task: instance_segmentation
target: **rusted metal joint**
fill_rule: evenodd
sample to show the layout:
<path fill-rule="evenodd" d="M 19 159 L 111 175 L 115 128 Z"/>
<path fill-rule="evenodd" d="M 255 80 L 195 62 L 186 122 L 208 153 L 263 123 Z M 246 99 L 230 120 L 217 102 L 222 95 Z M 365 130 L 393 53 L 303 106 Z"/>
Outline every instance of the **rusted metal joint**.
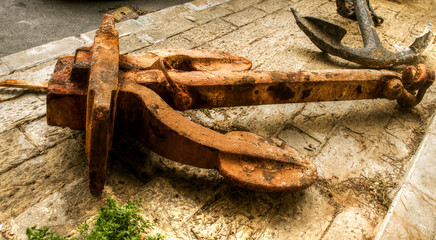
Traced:
<path fill-rule="evenodd" d="M 294 191 L 308 188 L 317 178 L 316 166 L 290 146 L 278 139 L 262 137 L 252 133 L 239 131 L 222 134 L 192 122 L 180 115 L 176 110 L 269 104 L 385 98 L 396 100 L 402 107 L 412 107 L 420 102 L 425 92 L 435 79 L 434 71 L 422 65 L 407 68 L 401 75 L 391 71 L 379 70 L 249 71 L 252 65 L 249 60 L 229 53 L 210 50 L 189 50 L 165 49 L 148 52 L 138 56 L 119 55 L 117 34 L 112 16 L 105 15 L 102 21 L 102 27 L 97 31 L 93 47 L 78 48 L 74 56 L 66 56 L 59 58 L 47 88 L 47 123 L 53 125 L 86 130 L 86 150 L 89 166 L 89 185 L 91 192 L 101 192 L 104 186 L 108 154 L 114 132 L 136 138 L 151 150 L 171 160 L 202 168 L 215 169 L 228 180 L 237 185 L 258 191 Z M 13 81 L 0 81 L 0 86 L 13 86 Z"/>
<path fill-rule="evenodd" d="M 433 83 L 435 78 L 435 72 L 431 69 L 427 69 L 423 64 L 419 64 L 416 69 L 414 66 L 408 66 L 402 73 L 402 79 L 392 79 L 388 80 L 383 90 L 383 94 L 387 99 L 396 100 L 401 107 L 411 107 L 415 106 L 420 103 L 424 95 L 427 90 Z"/>

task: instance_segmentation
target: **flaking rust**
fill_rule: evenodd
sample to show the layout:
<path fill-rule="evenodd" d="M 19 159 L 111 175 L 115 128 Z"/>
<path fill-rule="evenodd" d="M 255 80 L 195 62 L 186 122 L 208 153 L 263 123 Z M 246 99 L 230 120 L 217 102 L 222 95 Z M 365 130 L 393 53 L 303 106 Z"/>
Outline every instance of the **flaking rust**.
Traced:
<path fill-rule="evenodd" d="M 112 16 L 105 15 L 92 47 L 79 48 L 74 56 L 60 57 L 47 88 L 47 124 L 86 130 L 86 151 L 89 164 L 89 189 L 97 193 L 103 191 L 108 153 L 111 146 L 113 131 L 136 138 L 153 151 L 174 161 L 202 168 L 216 169 L 228 180 L 237 185 L 258 191 L 294 191 L 308 188 L 317 178 L 316 166 L 293 148 L 279 139 L 262 137 L 252 133 L 239 131 L 222 134 L 187 120 L 176 111 L 197 108 L 212 108 L 251 105 L 324 101 L 335 101 L 382 98 L 397 100 L 402 107 L 412 107 L 419 103 L 435 78 L 434 72 L 422 65 L 408 67 L 401 75 L 391 71 L 377 70 L 261 71 L 250 71 L 251 64 L 249 60 L 232 54 L 210 50 L 188 50 L 166 49 L 152 51 L 136 56 L 118 54 L 118 37 Z"/>

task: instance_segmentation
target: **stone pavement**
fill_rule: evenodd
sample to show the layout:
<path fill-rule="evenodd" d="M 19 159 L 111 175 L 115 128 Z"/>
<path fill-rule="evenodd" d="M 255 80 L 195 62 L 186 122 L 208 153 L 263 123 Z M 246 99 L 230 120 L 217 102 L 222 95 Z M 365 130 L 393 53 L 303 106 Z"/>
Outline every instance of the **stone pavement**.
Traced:
<path fill-rule="evenodd" d="M 84 220 L 90 221 L 109 194 L 122 201 L 143 199 L 142 211 L 145 216 L 157 222 L 157 231 L 162 232 L 172 239 L 436 239 L 436 192 L 434 187 L 436 159 L 436 121 L 434 116 L 436 87 L 432 86 L 421 104 L 412 109 L 401 109 L 393 102 L 386 100 L 375 100 L 238 107 L 209 110 L 191 110 L 183 113 L 187 118 L 219 131 L 245 130 L 266 136 L 279 137 L 309 157 L 318 167 L 319 181 L 303 192 L 272 194 L 249 191 L 231 185 L 213 170 L 206 170 L 177 164 L 150 152 L 132 139 L 123 139 L 115 143 L 110 156 L 105 190 L 101 196 L 90 195 L 87 185 L 87 165 L 84 150 L 84 133 L 46 125 L 45 95 L 39 92 L 24 90 L 0 89 L 0 240 L 15 237 L 24 238 L 25 227 L 46 225 L 63 234 L 71 233 Z M 290 7 L 298 9 L 301 14 L 320 17 L 348 28 L 345 44 L 361 46 L 357 23 L 337 16 L 334 2 L 326 0 L 197 0 L 192 2 L 166 9 L 118 24 L 121 53 L 137 54 L 160 48 L 201 48 L 222 50 L 251 59 L 255 70 L 281 70 L 347 68 L 360 68 L 358 66 L 320 52 L 296 26 Z M 374 1 L 378 13 L 385 18 L 385 23 L 377 29 L 383 43 L 392 49 L 394 44 L 407 46 L 422 32 L 429 21 L 436 23 L 436 6 L 432 0 L 411 0 L 400 3 L 386 0 Z M 92 44 L 93 31 L 0 58 L 0 79 L 11 78 L 48 81 L 58 56 L 73 53 L 76 48 Z M 420 61 L 436 70 L 436 43 L 434 39 Z M 393 69 L 398 71 L 404 66 Z"/>

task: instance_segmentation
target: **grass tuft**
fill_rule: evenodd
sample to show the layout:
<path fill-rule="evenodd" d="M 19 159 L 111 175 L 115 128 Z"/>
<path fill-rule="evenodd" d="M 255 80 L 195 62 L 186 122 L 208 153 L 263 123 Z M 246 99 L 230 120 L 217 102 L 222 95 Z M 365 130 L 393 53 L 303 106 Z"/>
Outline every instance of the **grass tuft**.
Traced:
<path fill-rule="evenodd" d="M 134 240 L 138 239 L 157 240 L 162 240 L 166 237 L 162 234 L 148 235 L 146 233 L 153 229 L 154 224 L 148 220 L 145 220 L 140 213 L 140 201 L 128 202 L 124 205 L 120 205 L 118 201 L 110 197 L 106 201 L 106 206 L 100 207 L 95 225 L 91 230 L 90 226 L 85 222 L 78 227 L 78 234 L 70 238 L 63 237 L 55 233 L 49 232 L 50 228 L 45 226 L 39 229 L 34 226 L 26 230 L 26 234 L 29 240 L 95 240 L 99 239 L 108 240 L 129 239 Z"/>

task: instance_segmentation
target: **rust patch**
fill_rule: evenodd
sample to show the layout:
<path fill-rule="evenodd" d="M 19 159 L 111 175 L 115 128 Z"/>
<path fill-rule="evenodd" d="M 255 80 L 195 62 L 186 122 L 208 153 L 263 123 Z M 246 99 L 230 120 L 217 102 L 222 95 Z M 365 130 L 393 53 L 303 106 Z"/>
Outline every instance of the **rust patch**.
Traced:
<path fill-rule="evenodd" d="M 311 89 L 306 89 L 302 91 L 302 97 L 300 98 L 304 99 L 310 96 L 311 92 L 312 92 L 313 88 L 309 88 Z"/>
<path fill-rule="evenodd" d="M 279 85 L 273 86 L 268 87 L 267 91 L 275 98 L 276 98 L 282 101 L 285 101 L 295 97 L 295 92 L 289 87 L 285 84 L 284 83 L 280 83 Z"/>

